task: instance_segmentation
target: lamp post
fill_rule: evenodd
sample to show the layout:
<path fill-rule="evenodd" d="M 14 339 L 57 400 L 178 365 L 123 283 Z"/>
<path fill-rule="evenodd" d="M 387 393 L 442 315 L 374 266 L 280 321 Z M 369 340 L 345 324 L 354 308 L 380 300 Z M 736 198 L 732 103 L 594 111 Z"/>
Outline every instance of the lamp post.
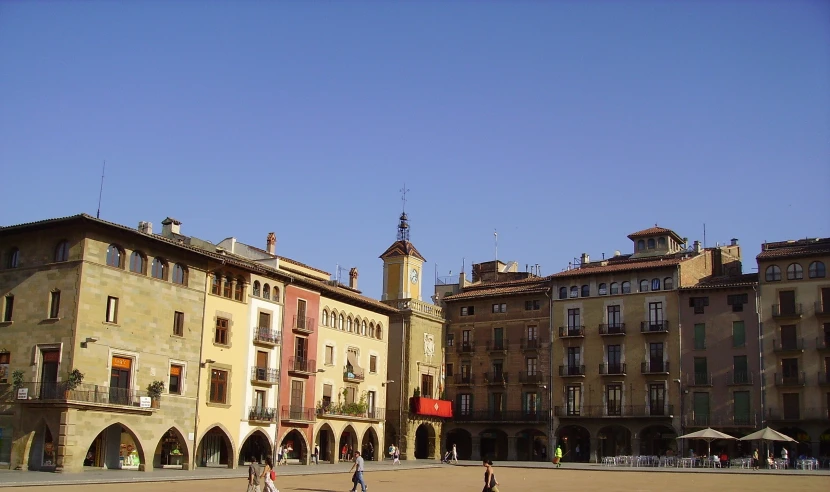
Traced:
<path fill-rule="evenodd" d="M 675 379 L 674 382 L 677 383 L 680 399 L 679 397 L 680 406 L 678 416 L 679 414 L 680 423 L 679 421 L 680 427 L 681 435 L 686 435 L 685 428 L 684 401 L 685 392 L 682 386 L 681 379 Z M 682 441 L 679 445 L 679 456 L 684 456 L 684 451 L 683 447 L 684 443 Z"/>

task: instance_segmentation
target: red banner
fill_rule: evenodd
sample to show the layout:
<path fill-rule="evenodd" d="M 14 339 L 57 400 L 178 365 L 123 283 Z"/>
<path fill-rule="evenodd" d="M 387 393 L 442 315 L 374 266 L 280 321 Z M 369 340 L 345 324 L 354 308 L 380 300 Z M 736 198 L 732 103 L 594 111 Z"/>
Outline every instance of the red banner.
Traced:
<path fill-rule="evenodd" d="M 410 399 L 410 407 L 412 412 L 418 415 L 433 416 L 444 418 L 453 418 L 453 413 L 452 402 L 450 401 L 419 397 L 414 397 Z"/>

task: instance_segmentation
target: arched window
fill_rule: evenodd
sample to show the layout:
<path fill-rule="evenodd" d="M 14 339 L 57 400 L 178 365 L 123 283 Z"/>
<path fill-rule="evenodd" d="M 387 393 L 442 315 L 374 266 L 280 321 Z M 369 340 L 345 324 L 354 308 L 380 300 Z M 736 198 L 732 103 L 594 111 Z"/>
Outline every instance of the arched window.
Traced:
<path fill-rule="evenodd" d="M 600 283 L 598 287 L 598 295 L 607 295 L 607 284 L 605 283 Z"/>
<path fill-rule="evenodd" d="M 624 281 L 621 286 L 623 295 L 624 294 L 629 294 L 631 291 L 631 285 L 629 281 Z"/>
<path fill-rule="evenodd" d="M 328 311 L 324 309 L 322 313 L 322 325 L 324 326 L 328 326 Z"/>
<path fill-rule="evenodd" d="M 579 290 L 577 286 L 572 286 L 570 289 L 570 297 L 573 298 L 577 298 L 579 294 Z"/>
<path fill-rule="evenodd" d="M 567 288 L 565 287 L 561 287 L 559 290 L 559 299 L 566 299 L 567 297 Z"/>
<path fill-rule="evenodd" d="M 383 338 L 382 326 L 379 323 L 376 328 L 376 337 L 378 340 L 382 340 Z"/>
<path fill-rule="evenodd" d="M 648 246 L 648 249 L 654 249 L 655 247 L 655 241 L 653 238 L 649 238 L 647 242 Z"/>
<path fill-rule="evenodd" d="M 766 269 L 765 276 L 766 281 L 770 282 L 773 281 L 781 281 L 781 273 L 780 268 L 776 265 L 771 265 Z"/>
<path fill-rule="evenodd" d="M 6 264 L 7 268 L 17 268 L 19 265 L 19 258 L 20 254 L 19 249 L 15 247 L 10 250 L 8 258 Z"/>
<path fill-rule="evenodd" d="M 666 277 L 663 282 L 663 289 L 666 290 L 672 290 L 673 288 L 673 278 L 671 277 Z"/>
<path fill-rule="evenodd" d="M 800 264 L 796 263 L 791 263 L 787 268 L 787 280 L 794 280 L 803 279 L 803 270 Z"/>
<path fill-rule="evenodd" d="M 347 326 L 346 331 L 348 332 L 352 332 L 352 319 L 350 316 L 347 320 Z"/>
<path fill-rule="evenodd" d="M 272 290 L 272 299 L 276 302 L 280 302 L 281 298 L 280 295 L 280 291 L 279 287 L 275 285 Z"/>
<path fill-rule="evenodd" d="M 63 262 L 68 260 L 69 256 L 69 242 L 66 240 L 61 240 L 57 245 L 55 249 L 54 262 Z"/>
<path fill-rule="evenodd" d="M 582 285 L 581 290 L 581 297 L 589 297 L 590 295 L 590 289 L 589 285 Z"/>
<path fill-rule="evenodd" d="M 820 261 L 815 261 L 809 264 L 808 271 L 809 278 L 825 278 L 826 274 L 825 264 Z"/>
<path fill-rule="evenodd" d="M 224 278 L 223 287 L 223 297 L 230 298 L 231 298 L 232 289 L 232 285 L 233 279 L 230 277 L 226 277 Z"/>
<path fill-rule="evenodd" d="M 619 294 L 619 287 L 618 283 L 614 282 L 613 281 L 610 285 L 610 293 L 611 295 L 615 295 Z"/>
<path fill-rule="evenodd" d="M 365 320 L 363 320 L 361 326 L 361 335 L 365 336 L 366 334 L 367 336 L 367 324 Z"/>
<path fill-rule="evenodd" d="M 645 241 L 641 239 L 641 240 L 638 241 L 637 245 L 637 249 L 640 250 L 644 250 L 645 248 Z"/>
<path fill-rule="evenodd" d="M 146 275 L 146 270 L 147 262 L 146 258 L 142 252 L 138 251 L 134 251 L 131 253 L 130 266 L 130 272 Z"/>
<path fill-rule="evenodd" d="M 661 283 L 659 278 L 653 278 L 651 282 L 651 290 L 654 291 L 659 291 L 660 289 L 660 285 Z"/>
<path fill-rule="evenodd" d="M 253 296 L 260 297 L 261 295 L 261 285 L 259 281 L 254 281 L 253 286 Z"/>
<path fill-rule="evenodd" d="M 265 299 L 270 299 L 271 291 L 270 285 L 266 282 L 263 287 L 262 293 L 262 297 Z"/>
<path fill-rule="evenodd" d="M 221 295 L 221 283 L 222 279 L 219 274 L 213 274 L 211 285 L 211 294 L 217 295 Z"/>
<path fill-rule="evenodd" d="M 373 322 L 370 322 L 369 327 L 369 335 L 372 339 L 373 338 L 375 337 L 375 326 Z"/>
<path fill-rule="evenodd" d="M 167 269 L 167 265 L 164 259 L 158 258 L 154 258 L 151 269 L 151 275 L 153 278 L 165 280 L 166 279 Z"/>
<path fill-rule="evenodd" d="M 234 292 L 234 299 L 238 301 L 244 301 L 244 296 L 245 282 L 243 278 L 239 278 L 236 280 L 236 284 Z"/>
<path fill-rule="evenodd" d="M 339 315 L 338 324 L 338 328 L 341 330 L 345 329 L 344 328 L 344 315 L 342 314 Z"/>
<path fill-rule="evenodd" d="M 123 252 L 121 248 L 114 244 L 110 244 L 107 250 L 106 264 L 112 267 L 123 268 Z"/>
<path fill-rule="evenodd" d="M 648 281 L 646 280 L 641 280 L 639 283 L 639 292 L 646 292 L 649 290 L 648 285 Z"/>
<path fill-rule="evenodd" d="M 188 278 L 187 277 L 187 269 L 182 265 L 178 263 L 174 265 L 173 271 L 173 275 L 172 279 L 173 283 L 186 286 Z"/>
<path fill-rule="evenodd" d="M 667 247 L 666 246 L 666 241 L 665 237 L 662 237 L 658 238 L 658 247 L 663 248 Z"/>

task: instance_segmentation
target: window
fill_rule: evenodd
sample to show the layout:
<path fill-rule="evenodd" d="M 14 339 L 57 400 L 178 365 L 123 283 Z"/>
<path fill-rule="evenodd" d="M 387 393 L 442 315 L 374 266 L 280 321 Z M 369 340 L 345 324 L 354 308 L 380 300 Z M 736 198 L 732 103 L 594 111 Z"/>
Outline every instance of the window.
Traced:
<path fill-rule="evenodd" d="M 705 339 L 705 323 L 699 323 L 694 325 L 694 350 L 702 350 L 706 348 Z"/>
<path fill-rule="evenodd" d="M 577 286 L 572 286 L 570 289 L 570 298 L 577 298 L 579 294 L 579 290 Z"/>
<path fill-rule="evenodd" d="M 115 297 L 110 296 L 107 301 L 106 310 L 106 315 L 105 322 L 116 324 L 118 316 L 118 307 L 119 299 Z"/>
<path fill-rule="evenodd" d="M 538 300 L 528 300 L 526 301 L 525 302 L 525 310 L 539 310 L 540 308 L 540 301 Z"/>
<path fill-rule="evenodd" d="M 114 244 L 108 246 L 106 258 L 106 264 L 111 267 L 122 268 L 123 266 L 123 252 L 120 247 Z"/>
<path fill-rule="evenodd" d="M 378 325 L 376 328 L 376 336 L 378 340 L 382 340 L 382 330 L 381 325 Z"/>
<path fill-rule="evenodd" d="M 780 268 L 776 265 L 772 265 L 766 268 L 765 274 L 765 278 L 767 282 L 777 281 L 781 281 L 781 273 Z"/>
<path fill-rule="evenodd" d="M 744 321 L 734 321 L 732 324 L 732 344 L 733 348 L 740 348 L 745 346 L 745 340 L 746 338 Z"/>
<path fill-rule="evenodd" d="M 526 368 L 528 376 L 535 376 L 538 371 L 538 360 L 536 357 L 526 358 Z"/>
<path fill-rule="evenodd" d="M 659 278 L 653 278 L 651 282 L 651 290 L 654 291 L 659 291 L 661 283 Z"/>
<path fill-rule="evenodd" d="M 10 294 L 5 297 L 5 301 L 3 321 L 6 322 L 10 322 L 12 321 L 14 302 L 14 296 Z"/>
<path fill-rule="evenodd" d="M 216 318 L 215 332 L 214 343 L 221 345 L 228 345 L 229 320 L 224 318 Z"/>
<path fill-rule="evenodd" d="M 600 283 L 598 287 L 598 294 L 601 295 L 607 295 L 607 284 L 605 283 Z"/>
<path fill-rule="evenodd" d="M 666 290 L 672 290 L 673 288 L 673 278 L 671 277 L 665 277 L 663 283 L 663 289 Z"/>
<path fill-rule="evenodd" d="M 614 282 L 613 281 L 610 285 L 610 293 L 611 295 L 615 295 L 619 294 L 619 287 L 618 283 Z"/>
<path fill-rule="evenodd" d="M 737 294 L 735 295 L 727 295 L 727 304 L 731 306 L 733 312 L 742 312 L 744 304 L 748 303 L 748 294 Z"/>
<path fill-rule="evenodd" d="M 732 382 L 736 384 L 744 384 L 749 383 L 748 360 L 747 355 L 742 355 L 738 356 L 733 356 L 733 365 L 734 377 Z"/>
<path fill-rule="evenodd" d="M 338 328 L 341 330 L 345 329 L 344 328 L 344 320 L 345 318 L 343 314 L 340 314 L 339 317 Z"/>
<path fill-rule="evenodd" d="M 377 356 L 375 355 L 370 355 L 369 360 L 369 372 L 372 373 L 377 373 Z"/>
<path fill-rule="evenodd" d="M 234 293 L 234 299 L 238 301 L 243 301 L 244 296 L 245 282 L 243 278 L 237 278 Z"/>
<path fill-rule="evenodd" d="M 61 291 L 56 289 L 50 293 L 50 300 L 49 319 L 59 319 L 60 303 L 60 299 Z"/>
<path fill-rule="evenodd" d="M 651 415 L 663 415 L 665 411 L 665 386 L 663 383 L 649 384 L 649 406 Z"/>
<path fill-rule="evenodd" d="M 334 347 L 332 346 L 328 346 L 328 344 L 325 348 L 325 364 L 330 366 L 334 364 L 333 359 L 334 351 Z"/>
<path fill-rule="evenodd" d="M 186 268 L 182 265 L 178 263 L 174 265 L 173 272 L 173 277 L 172 279 L 173 283 L 185 286 L 187 285 L 187 272 Z"/>
<path fill-rule="evenodd" d="M 640 250 L 644 250 L 645 248 L 645 241 L 641 239 L 642 240 L 638 240 L 637 245 L 637 249 Z"/>
<path fill-rule="evenodd" d="M 433 376 L 428 374 L 421 374 L 421 396 L 425 398 L 432 398 L 433 392 Z"/>
<path fill-rule="evenodd" d="M 567 347 L 567 375 L 579 375 L 583 374 L 581 371 L 581 347 Z"/>
<path fill-rule="evenodd" d="M 631 291 L 631 285 L 629 281 L 623 281 L 622 284 L 621 288 L 622 294 L 629 294 Z"/>
<path fill-rule="evenodd" d="M 573 329 L 577 329 L 581 326 L 580 323 L 580 309 L 568 309 L 568 327 L 569 331 Z"/>
<path fill-rule="evenodd" d="M 469 306 L 465 307 L 461 307 L 461 316 L 465 316 L 474 315 L 475 313 L 474 306 Z"/>
<path fill-rule="evenodd" d="M 502 303 L 500 304 L 493 304 L 492 307 L 492 312 L 495 313 L 506 313 L 507 311 L 507 305 L 506 303 Z"/>
<path fill-rule="evenodd" d="M 606 411 L 608 416 L 620 416 L 622 413 L 622 384 L 608 384 L 605 389 Z"/>
<path fill-rule="evenodd" d="M 212 369 L 211 374 L 209 401 L 213 403 L 225 404 L 227 400 L 227 387 L 228 375 L 227 371 Z"/>
<path fill-rule="evenodd" d="M 352 332 L 352 319 L 350 316 L 348 319 L 347 317 L 346 330 L 348 332 Z"/>
<path fill-rule="evenodd" d="M 655 247 L 655 240 L 652 238 L 647 239 L 648 249 L 654 249 Z"/>
<path fill-rule="evenodd" d="M 279 287 L 275 285 L 272 289 L 272 300 L 276 302 L 280 302 L 281 299 Z"/>
<path fill-rule="evenodd" d="M 619 374 L 623 373 L 622 368 L 622 358 L 621 345 L 616 344 L 606 346 L 606 353 L 608 368 L 608 374 Z"/>
<path fill-rule="evenodd" d="M 180 395 L 182 392 L 182 386 L 183 366 L 179 365 L 171 364 L 170 369 L 168 389 L 168 393 L 171 394 Z"/>
<path fill-rule="evenodd" d="M 6 264 L 7 268 L 17 268 L 19 265 L 19 248 L 12 248 L 9 253 L 9 256 Z"/>
<path fill-rule="evenodd" d="M 661 248 L 665 248 L 666 246 L 666 240 L 664 237 L 660 237 L 659 239 L 658 237 L 658 247 Z"/>
<path fill-rule="evenodd" d="M 796 263 L 791 263 L 787 268 L 787 280 L 794 280 L 803 279 L 803 270 L 800 264 Z"/>
<path fill-rule="evenodd" d="M 371 338 L 375 338 L 375 327 L 373 322 L 370 322 L 369 327 L 369 337 Z"/>
<path fill-rule="evenodd" d="M 231 277 L 227 277 L 223 279 L 223 297 L 230 298 L 231 298 L 232 282 L 232 281 Z"/>
<path fill-rule="evenodd" d="M 653 302 L 649 304 L 649 323 L 654 326 L 655 325 L 662 325 L 664 319 L 662 302 Z"/>
<path fill-rule="evenodd" d="M 173 335 L 181 337 L 184 333 L 184 312 L 174 312 Z"/>
<path fill-rule="evenodd" d="M 647 280 L 641 280 L 639 283 L 639 292 L 646 292 L 650 289 L 648 287 L 649 285 Z"/>
<path fill-rule="evenodd" d="M 328 324 L 329 314 L 327 310 L 323 310 L 322 315 L 322 325 L 324 326 L 328 326 Z"/>
<path fill-rule="evenodd" d="M 733 401 L 734 423 L 738 425 L 746 425 L 750 424 L 752 420 L 750 416 L 751 411 L 750 408 L 750 391 L 737 391 L 733 393 Z"/>
<path fill-rule="evenodd" d="M 459 406 L 461 415 L 467 416 L 471 415 L 472 411 L 472 394 L 460 394 L 458 398 L 459 398 Z"/>
<path fill-rule="evenodd" d="M 218 274 L 214 274 L 211 283 L 211 294 L 218 295 L 220 295 L 221 289 L 221 283 L 222 279 L 220 275 Z"/>
<path fill-rule="evenodd" d="M 454 344 L 454 334 L 450 333 L 449 332 L 446 336 L 446 346 L 448 347 L 452 347 Z"/>
<path fill-rule="evenodd" d="M 253 296 L 260 297 L 261 295 L 261 285 L 259 281 L 254 281 L 253 286 Z"/>
<path fill-rule="evenodd" d="M 166 280 L 167 268 L 166 261 L 160 258 L 155 258 L 152 263 L 151 274 L 152 277 L 158 279 Z"/>
<path fill-rule="evenodd" d="M 560 287 L 559 292 L 559 299 L 566 299 L 567 297 L 567 288 L 565 287 Z"/>
<path fill-rule="evenodd" d="M 825 265 L 822 261 L 815 261 L 809 264 L 808 270 L 808 274 L 809 278 L 825 278 L 826 274 Z"/>
<path fill-rule="evenodd" d="M 54 260 L 56 262 L 63 262 L 68 260 L 69 254 L 69 242 L 66 240 L 61 240 L 57 245 L 55 249 Z"/>
<path fill-rule="evenodd" d="M 609 328 L 617 329 L 621 327 L 621 305 L 608 305 L 607 308 L 607 323 Z"/>
<path fill-rule="evenodd" d="M 448 377 L 453 377 L 454 375 L 454 368 L 452 363 L 447 363 L 445 366 L 445 376 Z"/>
<path fill-rule="evenodd" d="M 566 413 L 570 416 L 580 416 L 581 396 L 581 386 L 577 385 L 566 386 Z"/>
<path fill-rule="evenodd" d="M 536 415 L 539 410 L 540 405 L 539 398 L 538 394 L 534 392 L 526 392 L 524 396 L 523 406 L 525 415 Z"/>
<path fill-rule="evenodd" d="M 269 284 L 265 283 L 262 290 L 262 298 L 271 300 L 270 299 L 271 295 L 271 289 Z"/>
<path fill-rule="evenodd" d="M 689 306 L 694 308 L 694 314 L 704 314 L 705 307 L 709 305 L 709 301 L 708 297 L 690 297 L 689 302 Z"/>
<path fill-rule="evenodd" d="M 146 275 L 146 268 L 147 262 L 146 258 L 142 252 L 138 251 L 134 251 L 131 253 L 130 264 L 130 272 L 137 273 Z"/>
<path fill-rule="evenodd" d="M 361 332 L 360 334 L 364 336 L 367 334 L 367 325 L 365 321 L 365 320 L 361 322 Z"/>
<path fill-rule="evenodd" d="M 9 370 L 10 360 L 10 352 L 0 352 L 0 384 L 8 383 Z"/>
<path fill-rule="evenodd" d="M 534 340 L 534 341 L 538 339 L 538 327 L 536 326 L 528 326 L 527 329 L 527 339 L 530 340 Z"/>
<path fill-rule="evenodd" d="M 590 289 L 589 285 L 582 285 L 581 287 L 581 291 L 580 296 L 583 297 L 589 297 L 590 295 Z"/>

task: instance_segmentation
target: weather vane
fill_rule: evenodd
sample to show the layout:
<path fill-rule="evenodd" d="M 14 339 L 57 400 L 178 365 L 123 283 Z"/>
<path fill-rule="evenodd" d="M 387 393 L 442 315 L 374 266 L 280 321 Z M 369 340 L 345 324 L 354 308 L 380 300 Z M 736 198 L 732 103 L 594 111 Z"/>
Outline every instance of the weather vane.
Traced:
<path fill-rule="evenodd" d="M 405 214 L 406 197 L 406 193 L 410 191 L 411 190 L 407 189 L 405 183 L 403 188 L 399 190 L 402 194 L 402 201 L 403 203 L 402 210 Z"/>

